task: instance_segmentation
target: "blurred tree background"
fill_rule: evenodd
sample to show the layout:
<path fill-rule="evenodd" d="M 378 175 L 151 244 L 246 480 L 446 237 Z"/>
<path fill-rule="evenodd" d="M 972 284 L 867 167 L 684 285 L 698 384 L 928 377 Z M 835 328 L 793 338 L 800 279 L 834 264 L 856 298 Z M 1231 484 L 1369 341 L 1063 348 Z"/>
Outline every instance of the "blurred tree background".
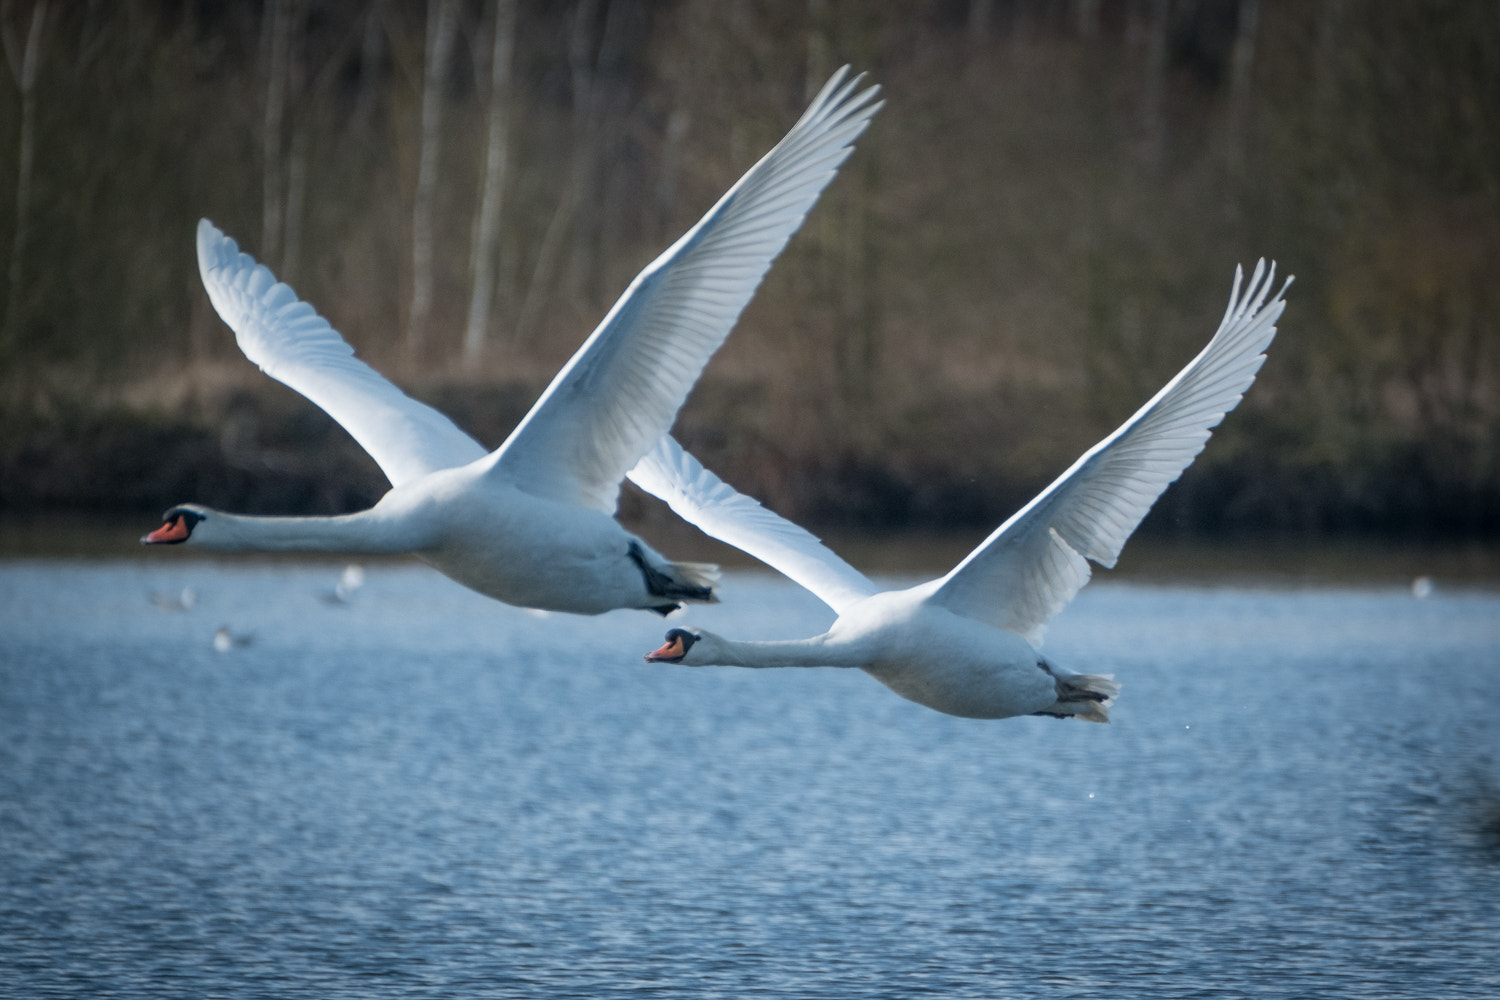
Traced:
<path fill-rule="evenodd" d="M 870 72 L 889 103 L 771 274 L 684 410 L 677 433 L 708 465 L 783 513 L 823 529 L 992 527 L 1127 416 L 1200 348 L 1220 318 L 1235 264 L 1270 256 L 1298 279 L 1262 378 L 1147 524 L 1156 533 L 1327 533 L 1484 538 L 1500 530 L 1500 126 L 1500 5 L 1491 0 L 929 0 L 889 4 L 813 0 L 2 0 L 6 79 L 0 82 L 0 514 L 44 510 L 137 511 L 189 499 L 255 511 L 326 512 L 364 507 L 385 489 L 379 470 L 324 415 L 246 363 L 200 289 L 192 240 L 196 219 L 209 216 L 328 317 L 375 367 L 497 445 L 641 266 L 666 247 L 783 134 L 827 75 L 845 61 Z"/>

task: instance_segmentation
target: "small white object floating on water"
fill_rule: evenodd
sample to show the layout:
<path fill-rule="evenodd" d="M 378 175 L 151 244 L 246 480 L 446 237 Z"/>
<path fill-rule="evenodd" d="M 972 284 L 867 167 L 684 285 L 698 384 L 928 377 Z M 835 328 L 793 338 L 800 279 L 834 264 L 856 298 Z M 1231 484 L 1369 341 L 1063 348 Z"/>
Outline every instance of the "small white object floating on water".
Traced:
<path fill-rule="evenodd" d="M 325 603 L 336 605 L 350 604 L 354 595 L 364 584 L 365 574 L 362 564 L 352 563 L 344 568 L 339 581 L 332 590 L 321 595 L 321 600 Z"/>
<path fill-rule="evenodd" d="M 183 612 L 191 610 L 197 602 L 197 592 L 192 586 L 184 586 L 177 596 L 153 591 L 149 596 L 151 603 L 164 610 L 178 612 Z"/>
<path fill-rule="evenodd" d="M 222 626 L 214 633 L 213 644 L 215 650 L 221 653 L 226 653 L 235 648 L 249 646 L 253 641 L 253 635 L 246 634 L 240 635 L 235 634 L 226 626 Z"/>

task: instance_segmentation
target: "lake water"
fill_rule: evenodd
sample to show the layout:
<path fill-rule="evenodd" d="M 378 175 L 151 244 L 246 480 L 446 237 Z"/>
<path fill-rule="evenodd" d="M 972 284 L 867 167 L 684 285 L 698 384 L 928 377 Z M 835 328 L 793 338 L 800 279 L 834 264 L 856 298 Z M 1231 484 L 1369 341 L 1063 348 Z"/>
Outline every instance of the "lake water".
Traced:
<path fill-rule="evenodd" d="M 1037 718 L 987 722 L 953 719 L 900 700 L 858 671 L 693 669 L 642 664 L 665 630 L 654 616 L 623 611 L 596 619 L 532 615 L 479 598 L 417 564 L 374 564 L 349 605 L 328 603 L 339 565 L 149 559 L 143 561 L 0 561 L 0 997 L 345 997 L 1496 997 L 1500 979 L 1500 593 L 1482 588 L 1291 588 L 1093 583 L 1051 626 L 1046 651 L 1072 669 L 1115 673 L 1124 687 L 1110 727 Z M 820 604 L 771 575 L 732 573 L 724 604 L 675 619 L 753 638 L 810 634 L 830 620 Z M 197 596 L 190 610 L 169 608 L 186 586 Z M 221 625 L 240 641 L 216 650 Z"/>

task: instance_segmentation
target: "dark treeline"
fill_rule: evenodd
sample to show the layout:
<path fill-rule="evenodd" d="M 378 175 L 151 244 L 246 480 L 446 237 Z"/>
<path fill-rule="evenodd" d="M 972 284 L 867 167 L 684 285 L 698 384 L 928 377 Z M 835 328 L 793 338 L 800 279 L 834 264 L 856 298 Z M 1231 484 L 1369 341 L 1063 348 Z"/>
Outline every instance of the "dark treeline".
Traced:
<path fill-rule="evenodd" d="M 1500 6 L 1490 0 L 954 0 L 875 5 L 847 0 L 157 0 L 3 0 L 0 10 L 7 73 L 0 94 L 0 509 L 157 507 L 183 498 L 259 510 L 336 510 L 367 504 L 383 490 L 378 470 L 320 414 L 247 364 L 201 292 L 192 245 L 196 219 L 211 217 L 330 318 L 369 362 L 496 444 L 638 270 L 689 226 L 793 121 L 811 92 L 842 62 L 870 71 L 890 103 L 770 276 L 684 411 L 678 433 L 710 466 L 786 514 L 826 528 L 994 524 L 1149 397 L 1208 337 L 1224 308 L 1235 263 L 1270 256 L 1299 279 L 1262 378 L 1148 524 L 1156 532 L 1364 531 L 1491 536 L 1500 528 L 1500 354 Z"/>

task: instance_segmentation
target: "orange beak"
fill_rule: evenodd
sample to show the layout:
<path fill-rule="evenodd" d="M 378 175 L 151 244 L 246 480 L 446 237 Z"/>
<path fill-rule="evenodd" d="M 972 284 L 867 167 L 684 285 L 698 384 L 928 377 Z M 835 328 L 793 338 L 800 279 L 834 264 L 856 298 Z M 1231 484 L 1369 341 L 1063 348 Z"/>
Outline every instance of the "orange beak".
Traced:
<path fill-rule="evenodd" d="M 648 662 L 676 662 L 681 660 L 687 652 L 681 639 L 674 636 L 669 642 L 653 652 L 646 654 L 644 659 Z"/>
<path fill-rule="evenodd" d="M 176 519 L 147 534 L 141 541 L 146 544 L 180 543 L 186 540 L 190 534 L 190 530 L 185 518 L 179 515 Z"/>

